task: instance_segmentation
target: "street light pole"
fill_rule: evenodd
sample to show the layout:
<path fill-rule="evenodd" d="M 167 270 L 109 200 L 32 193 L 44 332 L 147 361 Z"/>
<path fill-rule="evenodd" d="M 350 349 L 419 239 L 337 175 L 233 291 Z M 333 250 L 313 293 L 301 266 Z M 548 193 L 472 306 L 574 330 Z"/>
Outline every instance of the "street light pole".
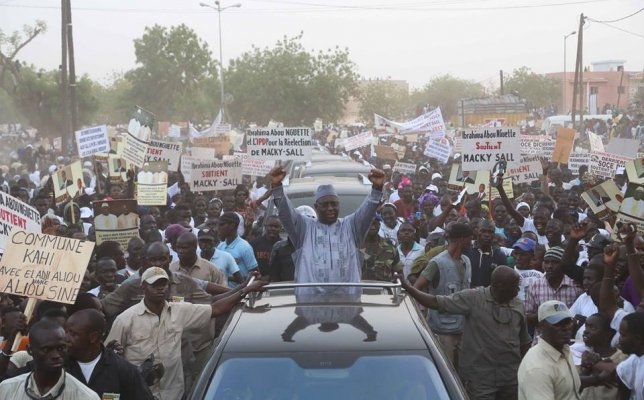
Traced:
<path fill-rule="evenodd" d="M 220 109 L 221 121 L 224 122 L 224 83 L 223 60 L 222 31 L 221 16 L 221 12 L 227 9 L 232 8 L 237 8 L 241 7 L 241 3 L 237 3 L 226 7 L 221 7 L 220 0 L 215 0 L 215 6 L 202 2 L 201 1 L 200 6 L 205 7 L 211 8 L 218 12 L 219 44 L 219 61 L 220 95 L 221 108 Z"/>
<path fill-rule="evenodd" d="M 564 50 L 563 71 L 563 75 L 562 84 L 563 88 L 562 101 L 562 111 L 560 114 L 564 115 L 567 114 L 566 107 L 566 91 L 567 93 L 566 86 L 567 88 L 566 79 L 566 50 L 567 38 L 572 35 L 576 34 L 576 31 L 572 31 L 572 32 L 566 35 L 564 35 Z"/>

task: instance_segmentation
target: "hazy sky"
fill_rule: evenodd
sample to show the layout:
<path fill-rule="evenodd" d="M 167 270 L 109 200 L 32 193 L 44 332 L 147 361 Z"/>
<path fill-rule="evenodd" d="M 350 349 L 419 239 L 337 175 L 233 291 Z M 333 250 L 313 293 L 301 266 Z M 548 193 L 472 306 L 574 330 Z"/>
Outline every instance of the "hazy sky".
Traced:
<path fill-rule="evenodd" d="M 540 73 L 561 71 L 563 67 L 563 35 L 577 29 L 580 13 L 599 21 L 611 21 L 628 15 L 644 7 L 644 0 L 302 0 L 239 0 L 243 7 L 226 10 L 222 15 L 224 61 L 235 57 L 254 46 L 268 47 L 284 36 L 293 36 L 304 30 L 303 44 L 310 50 L 337 46 L 348 47 L 361 75 L 367 78 L 389 77 L 408 81 L 412 87 L 421 87 L 435 75 L 446 73 L 480 82 L 487 86 L 498 84 L 498 70 L 507 71 L 525 65 Z M 199 6 L 199 0 L 72 0 L 77 75 L 85 73 L 103 82 L 112 71 L 124 71 L 135 66 L 133 39 L 141 36 L 146 26 L 157 24 L 168 26 L 186 23 L 208 42 L 214 56 L 218 58 L 217 12 Z M 60 65 L 60 0 L 0 0 L 0 28 L 6 32 L 18 29 L 39 19 L 46 21 L 49 30 L 22 51 L 19 58 L 48 69 Z M 626 70 L 644 70 L 644 11 L 633 17 L 607 25 L 589 20 L 584 31 L 584 66 L 595 60 L 626 59 Z M 577 36 L 568 39 L 568 71 L 573 70 Z M 221 0 L 224 6 L 234 4 L 236 0 Z"/>

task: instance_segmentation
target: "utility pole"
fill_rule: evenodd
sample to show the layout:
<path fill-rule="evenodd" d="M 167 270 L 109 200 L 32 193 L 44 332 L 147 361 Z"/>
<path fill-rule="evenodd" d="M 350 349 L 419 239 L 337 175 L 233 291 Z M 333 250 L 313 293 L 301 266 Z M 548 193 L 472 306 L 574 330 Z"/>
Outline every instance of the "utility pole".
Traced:
<path fill-rule="evenodd" d="M 70 99 L 71 121 L 71 138 L 74 138 L 74 133 L 78 128 L 78 118 L 77 114 L 78 110 L 77 106 L 76 89 L 75 61 L 74 56 L 73 34 L 72 23 L 71 4 L 70 0 L 65 0 L 67 8 L 67 35 L 69 74 L 69 89 Z"/>
<path fill-rule="evenodd" d="M 579 49 L 579 90 L 579 112 L 580 116 L 579 118 L 581 130 L 582 134 L 584 131 L 584 124 L 583 120 L 584 110 L 586 102 L 584 100 L 584 89 L 583 76 L 584 72 L 583 59 L 583 26 L 585 18 L 582 13 L 581 17 L 579 33 L 578 35 L 580 44 Z"/>
<path fill-rule="evenodd" d="M 580 81 L 582 78 L 582 70 L 583 66 L 581 50 L 583 46 L 583 27 L 585 18 L 582 12 L 580 19 L 578 34 L 578 40 L 576 57 L 575 70 L 574 82 L 573 87 L 573 101 L 571 113 L 572 125 L 574 129 L 575 126 L 575 120 L 578 95 L 580 86 Z"/>
<path fill-rule="evenodd" d="M 68 94 L 67 90 L 68 86 L 67 51 L 67 8 L 67 0 L 61 0 L 61 55 L 62 55 L 60 84 L 61 108 L 61 124 L 60 128 L 62 131 L 60 132 L 62 141 L 61 147 L 62 147 L 63 155 L 67 149 L 70 138 L 69 136 L 68 121 Z"/>
<path fill-rule="evenodd" d="M 500 95 L 504 95 L 504 79 L 503 70 L 500 70 Z"/>
<path fill-rule="evenodd" d="M 620 82 L 618 88 L 618 96 L 617 100 L 616 109 L 617 114 L 619 114 L 619 111 L 621 96 L 623 88 L 623 82 L 624 70 L 623 66 L 621 66 L 617 68 L 619 69 L 617 70 L 621 70 Z"/>

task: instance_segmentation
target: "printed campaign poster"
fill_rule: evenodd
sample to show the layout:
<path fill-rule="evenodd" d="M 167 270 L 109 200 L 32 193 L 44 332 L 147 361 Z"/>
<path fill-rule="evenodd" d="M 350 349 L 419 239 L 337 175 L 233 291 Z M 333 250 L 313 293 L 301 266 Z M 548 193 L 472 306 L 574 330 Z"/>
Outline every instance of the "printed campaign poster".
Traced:
<path fill-rule="evenodd" d="M 557 132 L 557 137 L 554 150 L 551 161 L 562 164 L 567 164 L 570 154 L 572 151 L 575 138 L 576 131 L 570 128 L 560 127 Z"/>
<path fill-rule="evenodd" d="M 433 158 L 444 164 L 448 161 L 452 153 L 452 150 L 448 139 L 443 137 L 443 138 L 436 140 L 431 139 L 427 143 L 426 147 L 424 151 L 424 155 L 430 158 Z"/>
<path fill-rule="evenodd" d="M 6 243 L 11 233 L 13 228 L 17 228 L 31 232 L 40 233 L 41 229 L 39 212 L 33 207 L 0 190 L 0 249 L 5 249 Z"/>
<path fill-rule="evenodd" d="M 101 125 L 76 131 L 75 135 L 78 152 L 78 154 L 81 158 L 90 156 L 96 153 L 104 153 L 110 151 L 110 146 L 107 127 L 106 125 Z"/>
<path fill-rule="evenodd" d="M 624 199 L 617 215 L 617 220 L 614 233 L 618 231 L 617 226 L 620 223 L 634 223 L 637 227 L 638 231 L 644 231 L 644 186 L 634 183 L 629 183 L 624 196 Z"/>
<path fill-rule="evenodd" d="M 242 175 L 257 176 L 265 177 L 272 170 L 275 165 L 275 161 L 271 160 L 262 160 L 248 159 L 244 153 L 244 157 L 242 157 L 242 162 L 241 166 L 242 170 Z"/>
<path fill-rule="evenodd" d="M 155 119 L 152 113 L 141 108 L 137 107 L 130 120 L 128 126 L 128 132 L 124 137 L 124 144 L 122 158 L 138 167 L 142 167 L 147 153 L 147 148 L 150 140 Z"/>
<path fill-rule="evenodd" d="M 590 154 L 586 152 L 574 152 L 570 154 L 568 162 L 568 167 L 573 175 L 579 175 L 579 169 L 581 166 L 585 166 L 588 168 L 590 164 Z"/>
<path fill-rule="evenodd" d="M 602 152 L 592 152 L 589 169 L 589 174 L 597 176 L 607 179 L 611 179 L 615 176 L 617 168 L 626 168 L 626 163 L 630 160 L 629 158 L 614 154 Z"/>
<path fill-rule="evenodd" d="M 544 136 L 534 135 L 521 135 L 520 140 L 521 154 L 528 155 L 539 155 L 544 158 L 551 159 L 554 153 L 555 141 L 549 138 Z"/>
<path fill-rule="evenodd" d="M 601 136 L 589 131 L 588 134 L 591 152 L 603 152 L 605 151 Z"/>
<path fill-rule="evenodd" d="M 293 128 L 268 128 L 250 129 L 246 131 L 246 137 L 247 153 L 250 159 L 281 160 L 310 160 L 313 145 L 312 138 L 312 129 L 303 127 L 295 127 Z"/>
<path fill-rule="evenodd" d="M 233 190 L 237 185 L 242 183 L 241 159 L 235 160 L 192 160 L 189 184 L 192 191 L 197 192 L 203 192 L 219 190 Z"/>
<path fill-rule="evenodd" d="M 217 157 L 216 149 L 208 147 L 193 147 L 188 149 L 189 155 L 194 158 L 199 159 L 211 160 Z"/>
<path fill-rule="evenodd" d="M 105 241 L 116 241 L 126 248 L 129 240 L 133 237 L 138 237 L 139 220 L 139 216 L 137 212 L 137 201 L 132 199 L 122 200 L 96 201 L 92 203 L 94 211 L 94 224 L 96 236 L 96 244 L 99 245 Z"/>
<path fill-rule="evenodd" d="M 147 149 L 147 154 L 145 158 L 145 162 L 152 162 L 163 161 L 167 162 L 167 170 L 174 172 L 178 171 L 180 157 L 182 152 L 182 143 L 180 142 L 163 141 L 157 140 L 151 140 Z"/>
<path fill-rule="evenodd" d="M 126 160 L 119 157 L 115 154 L 108 154 L 108 175 L 110 182 L 127 182 L 127 170 L 134 170 L 134 166 Z"/>
<path fill-rule="evenodd" d="M 194 146 L 193 148 L 209 148 L 214 150 L 216 156 L 228 155 L 230 153 L 231 145 L 230 138 L 226 136 L 205 136 L 201 137 L 196 137 L 191 140 Z"/>
<path fill-rule="evenodd" d="M 167 162 L 163 161 L 158 161 L 154 162 L 146 162 L 137 174 L 137 182 L 136 186 L 137 192 L 136 196 L 138 205 L 147 206 L 165 206 L 167 203 L 167 184 L 168 180 L 167 167 Z"/>
<path fill-rule="evenodd" d="M 644 158 L 639 158 L 637 159 L 631 160 L 626 163 L 626 171 L 629 182 L 634 183 L 640 184 L 644 184 Z"/>
<path fill-rule="evenodd" d="M 608 180 L 582 193 L 581 198 L 587 203 L 594 215 L 601 219 L 604 219 L 613 213 L 618 211 L 623 201 L 623 197 L 621 192 L 613 180 Z"/>
<path fill-rule="evenodd" d="M 463 133 L 463 153 L 461 156 L 463 170 L 468 171 L 490 170 L 494 167 L 496 163 L 502 160 L 506 160 L 508 168 L 519 165 L 521 152 L 521 141 L 517 128 L 499 128 L 495 129 L 480 129 L 470 130 Z"/>
<path fill-rule="evenodd" d="M 394 165 L 393 170 L 394 172 L 398 172 L 403 175 L 410 176 L 415 175 L 416 171 L 416 164 L 414 163 L 409 163 L 397 161 Z"/>
<path fill-rule="evenodd" d="M 63 303 L 70 304 L 74 303 L 79 292 L 82 281 L 94 247 L 94 242 L 30 232 L 16 227 L 11 233 L 11 237 L 7 241 L 5 252 L 0 263 L 0 292 Z"/>
<path fill-rule="evenodd" d="M 76 162 L 61 168 L 53 175 L 54 196 L 57 204 L 65 202 L 75 197 L 80 190 L 82 195 L 85 188 L 85 182 L 84 184 L 82 169 L 80 161 L 76 161 Z"/>
<path fill-rule="evenodd" d="M 196 161 L 197 159 L 193 157 L 184 154 L 184 155 L 181 156 L 180 164 L 181 162 L 181 174 L 183 175 L 185 183 L 186 182 L 190 182 L 191 179 L 192 163 Z"/>
<path fill-rule="evenodd" d="M 608 153 L 617 154 L 624 157 L 633 159 L 637 158 L 637 154 L 640 146 L 640 139 L 613 138 L 612 138 L 606 146 L 606 150 L 604 150 Z"/>
<path fill-rule="evenodd" d="M 490 171 L 486 170 L 478 171 L 463 171 L 461 163 L 453 163 L 451 168 L 450 175 L 448 182 L 448 189 L 459 191 L 466 187 L 468 195 L 475 195 L 482 201 L 489 201 L 491 193 L 492 199 L 499 197 L 498 190 L 490 187 Z M 509 176 L 503 178 L 503 187 L 509 199 L 514 197 L 513 191 L 512 180 Z"/>
<path fill-rule="evenodd" d="M 55 150 L 62 150 L 62 137 L 58 136 L 60 137 L 55 137 L 52 142 L 52 145 Z"/>
<path fill-rule="evenodd" d="M 521 159 L 520 165 L 513 167 L 507 168 L 507 174 L 511 179 L 513 184 L 530 183 L 534 181 L 538 181 L 543 172 L 543 167 L 539 156 L 522 156 Z"/>
<path fill-rule="evenodd" d="M 373 135 L 371 131 L 363 132 L 357 135 L 352 136 L 344 139 L 344 146 L 346 152 L 351 151 L 355 149 L 367 146 L 371 144 L 373 139 Z"/>

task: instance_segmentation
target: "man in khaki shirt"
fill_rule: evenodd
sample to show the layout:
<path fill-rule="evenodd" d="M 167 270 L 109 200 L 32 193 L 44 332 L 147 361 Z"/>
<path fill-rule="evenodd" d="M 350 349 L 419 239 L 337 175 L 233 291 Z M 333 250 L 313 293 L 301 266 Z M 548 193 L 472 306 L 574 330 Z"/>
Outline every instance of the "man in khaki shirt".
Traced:
<path fill-rule="evenodd" d="M 198 256 L 196 251 L 198 244 L 198 238 L 191 232 L 187 232 L 180 235 L 177 240 L 175 249 L 179 259 L 170 263 L 170 271 L 175 272 L 181 272 L 192 277 L 213 283 L 227 288 L 227 277 L 214 264 Z"/>
<path fill-rule="evenodd" d="M 233 309 L 248 292 L 260 290 L 264 283 L 259 281 L 245 287 L 240 291 L 236 291 L 209 305 L 182 303 L 169 303 L 165 300 L 170 278 L 164 269 L 157 267 L 150 267 L 143 273 L 141 280 L 145 298 L 139 303 L 131 307 L 117 317 L 105 342 L 117 340 L 123 345 L 125 359 L 139 367 L 147 358 L 153 355 L 155 361 L 163 364 L 165 371 L 163 376 L 158 383 L 151 387 L 152 393 L 161 400 L 174 400 L 182 398 L 184 391 L 184 380 L 181 353 L 181 336 L 186 329 L 196 329 L 207 327 L 210 319 L 228 312 Z"/>
<path fill-rule="evenodd" d="M 542 333 L 536 345 L 530 349 L 522 361 L 518 371 L 519 400 L 569 400 L 580 399 L 580 379 L 572 358 L 568 344 L 571 338 L 573 325 L 572 316 L 567 306 L 561 301 L 551 300 L 541 304 L 538 309 L 538 315 L 539 327 Z"/>

